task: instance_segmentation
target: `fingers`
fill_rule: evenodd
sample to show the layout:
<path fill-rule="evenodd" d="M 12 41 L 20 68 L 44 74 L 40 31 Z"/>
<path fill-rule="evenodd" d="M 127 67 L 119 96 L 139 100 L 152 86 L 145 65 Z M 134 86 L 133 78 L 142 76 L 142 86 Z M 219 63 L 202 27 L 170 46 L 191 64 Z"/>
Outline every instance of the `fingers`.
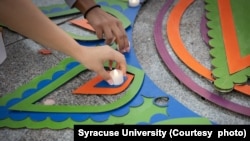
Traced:
<path fill-rule="evenodd" d="M 107 45 L 111 45 L 113 41 L 114 41 L 116 37 L 115 38 L 112 31 L 113 29 L 112 30 L 113 27 L 109 28 L 105 28 L 104 31 L 104 36 L 105 42 Z"/>
<path fill-rule="evenodd" d="M 96 30 L 96 34 L 99 39 L 103 39 L 103 32 L 101 28 L 96 27 L 95 32 Z"/>
<path fill-rule="evenodd" d="M 121 23 L 118 23 L 116 28 L 115 26 L 113 31 L 116 38 L 116 43 L 117 43 L 119 47 L 119 51 L 122 52 L 129 52 L 130 48 L 128 39 L 126 33 L 126 32 Z"/>
<path fill-rule="evenodd" d="M 110 71 L 106 71 L 104 67 L 103 66 L 103 62 L 104 62 L 108 61 L 109 69 L 112 70 L 113 63 L 117 63 L 116 64 L 115 68 L 121 70 L 124 76 L 126 76 L 126 72 L 127 68 L 126 69 L 127 64 L 126 63 L 126 59 L 124 55 L 118 51 L 117 51 L 113 49 L 109 46 L 102 46 L 104 47 L 100 47 L 98 53 L 102 53 L 102 55 L 100 56 L 95 57 L 95 58 L 97 62 L 93 64 L 95 64 L 96 65 L 91 64 L 94 71 L 110 84 L 112 85 L 112 79 L 109 73 L 108 72 Z"/>
<path fill-rule="evenodd" d="M 117 53 L 117 57 L 115 57 L 115 60 L 117 64 L 116 63 L 116 68 L 122 71 L 124 76 L 126 75 L 126 71 L 127 69 L 126 64 L 126 60 L 124 55 L 120 53 Z"/>
<path fill-rule="evenodd" d="M 103 27 L 103 31 L 101 28 L 97 29 L 96 30 L 97 37 L 100 39 L 105 39 L 105 44 L 110 45 L 116 42 L 118 46 L 118 50 L 123 53 L 125 52 L 129 52 L 130 50 L 130 46 L 125 30 L 122 26 L 121 24 L 117 24 L 114 26 Z"/>
<path fill-rule="evenodd" d="M 111 50 L 115 53 L 114 54 L 109 56 L 109 60 L 113 60 L 114 61 L 109 61 L 109 68 L 110 66 L 112 70 L 112 66 L 115 61 L 116 65 L 115 68 L 118 69 L 122 71 L 124 76 L 126 75 L 127 67 L 126 60 L 125 56 L 121 53 L 117 51 L 113 50 Z"/>
<path fill-rule="evenodd" d="M 90 25 L 95 29 L 97 37 L 100 39 L 105 39 L 105 43 L 108 45 L 112 45 L 110 44 L 115 41 L 117 43 L 120 52 L 128 52 L 129 50 L 129 43 L 127 35 L 125 30 L 123 26 L 121 21 L 113 16 L 107 13 L 101 9 L 98 8 L 93 10 L 95 10 L 95 12 L 91 12 L 87 18 Z"/>
<path fill-rule="evenodd" d="M 113 85 L 113 81 L 109 73 L 110 72 L 108 72 L 103 68 L 104 69 L 100 69 L 97 73 L 110 85 Z"/>
<path fill-rule="evenodd" d="M 125 52 L 129 52 L 130 48 L 129 47 L 129 42 L 125 31 L 121 25 L 119 24 L 118 23 L 116 27 L 115 25 L 112 29 L 112 33 L 113 33 L 115 38 L 115 42 L 116 42 L 118 46 L 118 50 L 123 53 Z"/>
<path fill-rule="evenodd" d="M 126 63 L 124 66 L 123 63 L 116 63 L 114 68 L 118 69 L 122 71 L 124 76 L 126 75 Z M 109 70 L 112 70 L 114 61 L 111 61 L 110 59 L 109 64 Z"/>

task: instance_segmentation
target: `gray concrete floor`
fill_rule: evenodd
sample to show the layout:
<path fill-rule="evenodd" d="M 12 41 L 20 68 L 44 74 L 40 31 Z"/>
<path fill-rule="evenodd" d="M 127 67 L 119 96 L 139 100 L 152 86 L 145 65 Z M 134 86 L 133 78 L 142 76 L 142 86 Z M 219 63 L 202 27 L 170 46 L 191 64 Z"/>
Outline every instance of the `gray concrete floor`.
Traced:
<path fill-rule="evenodd" d="M 154 23 L 157 15 L 162 6 L 165 2 L 165 0 L 148 0 L 146 4 L 142 6 L 137 16 L 133 29 L 133 44 L 138 59 L 144 71 L 155 84 L 166 93 L 170 94 L 184 105 L 198 114 L 211 120 L 219 124 L 250 124 L 250 118 L 230 111 L 220 107 L 208 101 L 204 100 L 199 96 L 183 85 L 175 78 L 162 62 L 160 56 L 158 55 L 154 41 L 153 32 Z M 40 45 L 33 41 L 5 28 L 3 32 L 3 37 L 8 57 L 4 63 L 0 66 L 0 97 L 14 90 L 18 87 L 28 82 L 36 76 L 41 74 L 58 63 L 67 56 L 59 52 L 53 50 L 52 55 L 42 55 L 37 53 L 40 48 L 47 48 Z M 196 0 L 187 10 L 183 16 L 181 23 L 181 35 L 188 49 L 201 63 L 209 68 L 210 64 L 209 48 L 206 45 L 201 38 L 199 26 L 204 10 L 204 0 Z M 56 140 L 61 141 L 68 141 L 73 140 L 73 130 L 71 129 L 56 130 L 44 129 L 35 130 L 29 129 L 18 129 L 0 128 L 0 140 L 7 141 L 30 141 L 34 140 L 39 141 L 41 140 L 52 141 Z M 166 45 L 169 49 L 171 55 L 174 59 L 188 75 L 189 75 L 198 83 L 209 90 L 216 92 L 210 82 L 209 82 L 188 69 L 175 55 L 172 51 L 166 38 Z M 91 76 L 84 74 L 73 80 L 73 81 L 57 90 L 51 97 L 55 99 L 58 94 L 63 94 L 59 100 L 68 102 L 73 100 L 69 96 L 68 87 L 81 85 L 82 79 L 86 79 Z M 250 107 L 250 97 L 234 91 L 225 95 L 225 98 L 241 104 Z M 102 98 L 98 97 L 89 97 L 85 96 L 86 103 L 95 104 L 96 102 L 101 103 L 105 103 L 105 99 L 109 101 L 115 100 L 115 97 Z M 43 1 L 33 0 L 38 6 L 44 6 L 56 3 L 62 3 L 62 0 L 56 0 L 52 1 L 46 0 Z M 62 24 L 63 22 L 75 17 L 76 16 L 71 16 L 53 21 L 63 27 L 66 23 Z M 143 30 L 147 28 L 147 32 Z"/>

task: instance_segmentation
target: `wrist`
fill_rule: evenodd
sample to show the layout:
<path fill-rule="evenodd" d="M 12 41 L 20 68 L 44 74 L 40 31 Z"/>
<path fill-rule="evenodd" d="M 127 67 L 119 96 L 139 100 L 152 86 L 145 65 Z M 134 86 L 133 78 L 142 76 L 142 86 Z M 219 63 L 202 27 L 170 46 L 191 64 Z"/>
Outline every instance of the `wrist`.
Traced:
<path fill-rule="evenodd" d="M 86 10 L 84 14 L 84 18 L 87 18 L 88 14 L 96 8 L 101 8 L 101 6 L 97 4 L 93 6 Z"/>
<path fill-rule="evenodd" d="M 76 0 L 75 4 L 74 5 L 76 8 L 80 10 L 83 15 L 90 7 L 91 7 L 97 4 L 95 2 L 94 0 Z"/>

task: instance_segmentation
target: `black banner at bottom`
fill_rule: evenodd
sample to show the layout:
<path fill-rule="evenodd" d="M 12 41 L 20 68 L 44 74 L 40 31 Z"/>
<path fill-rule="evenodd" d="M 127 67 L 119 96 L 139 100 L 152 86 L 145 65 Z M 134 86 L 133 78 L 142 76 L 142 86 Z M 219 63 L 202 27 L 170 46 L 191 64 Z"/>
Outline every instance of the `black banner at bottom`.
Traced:
<path fill-rule="evenodd" d="M 148 139 L 148 138 L 160 140 L 165 140 L 169 139 L 173 140 L 186 139 L 190 138 L 191 139 L 214 140 L 237 139 L 242 141 L 245 140 L 250 140 L 250 125 L 74 125 L 74 141 L 87 140 L 95 140 L 101 137 L 101 139 L 113 139 L 117 138 L 118 139 L 141 138 Z"/>

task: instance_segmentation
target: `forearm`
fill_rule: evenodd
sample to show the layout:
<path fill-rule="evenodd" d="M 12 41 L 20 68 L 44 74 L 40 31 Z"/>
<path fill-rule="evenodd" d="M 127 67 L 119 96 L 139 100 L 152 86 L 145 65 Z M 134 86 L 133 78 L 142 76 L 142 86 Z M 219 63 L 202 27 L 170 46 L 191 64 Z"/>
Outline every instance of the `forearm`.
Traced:
<path fill-rule="evenodd" d="M 9 28 L 25 36 L 34 40 L 43 45 L 57 50 L 67 54 L 71 56 L 76 56 L 78 55 L 74 52 L 79 49 L 78 48 L 77 42 L 69 36 L 48 18 L 29 0 L 19 0 L 15 1 L 7 0 L 1 0 L 0 3 L 0 22 L 2 23 Z"/>

